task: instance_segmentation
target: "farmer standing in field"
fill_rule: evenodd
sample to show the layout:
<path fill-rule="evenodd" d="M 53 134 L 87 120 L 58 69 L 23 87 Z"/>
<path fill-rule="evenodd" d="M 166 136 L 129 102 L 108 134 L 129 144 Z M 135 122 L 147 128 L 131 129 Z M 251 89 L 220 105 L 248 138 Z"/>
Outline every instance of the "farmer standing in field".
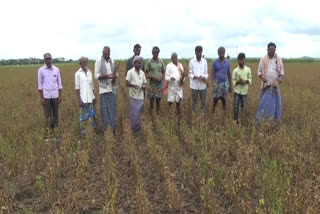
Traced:
<path fill-rule="evenodd" d="M 51 131 L 58 126 L 58 107 L 62 100 L 61 95 L 62 86 L 61 81 L 60 70 L 56 66 L 52 65 L 52 61 L 53 61 L 52 57 L 50 53 L 44 53 L 44 61 L 45 65 L 38 69 L 38 88 L 41 100 L 41 104 L 43 105 L 45 114 L 46 122 L 46 126 L 45 139 L 46 143 L 48 141 L 47 136 L 49 131 Z"/>
<path fill-rule="evenodd" d="M 156 100 L 156 110 L 158 115 L 160 112 L 160 104 L 162 96 L 163 88 L 163 81 L 165 73 L 165 65 L 163 61 L 163 60 L 158 57 L 160 50 L 156 45 L 154 48 L 153 46 L 152 53 L 153 57 L 146 63 L 146 78 L 149 79 L 149 84 L 147 96 L 150 100 L 150 104 L 149 113 L 152 114 L 154 100 Z"/>
<path fill-rule="evenodd" d="M 138 56 L 135 56 L 133 61 L 134 65 L 134 67 L 128 71 L 126 78 L 126 83 L 130 88 L 129 92 L 130 100 L 130 117 L 131 129 L 135 132 L 139 130 L 141 126 L 141 120 L 140 118 L 144 103 L 144 88 L 146 87 L 147 81 L 144 73 L 141 68 L 142 61 L 142 57 Z"/>
<path fill-rule="evenodd" d="M 139 44 L 135 44 L 133 50 L 134 55 L 130 58 L 128 60 L 126 64 L 126 75 L 127 73 L 127 72 L 135 66 L 133 60 L 134 62 L 134 57 L 136 56 L 140 56 L 141 50 L 141 46 Z M 144 71 L 144 62 L 142 57 L 141 59 L 141 64 L 140 69 Z"/>
<path fill-rule="evenodd" d="M 79 119 L 80 123 L 81 135 L 85 135 L 87 125 L 91 122 L 94 129 L 96 129 L 96 125 L 95 108 L 96 101 L 94 91 L 94 89 L 92 73 L 88 68 L 88 58 L 86 57 L 81 57 L 79 60 L 80 66 L 79 70 L 75 73 L 75 86 L 76 96 L 77 96 L 80 109 L 80 117 Z"/>
<path fill-rule="evenodd" d="M 116 134 L 116 97 L 117 89 L 116 80 L 118 76 L 117 69 L 118 65 L 115 65 L 114 61 L 110 57 L 110 49 L 107 45 L 103 49 L 101 59 L 96 60 L 95 65 L 95 78 L 98 79 L 99 86 L 100 102 L 101 114 L 103 125 L 104 131 L 106 131 L 108 124 L 108 122 L 112 129 L 114 134 Z"/>
<path fill-rule="evenodd" d="M 213 90 L 213 113 L 215 112 L 215 108 L 220 98 L 224 112 L 226 111 L 228 92 L 230 93 L 232 90 L 232 86 L 230 66 L 230 62 L 226 59 L 225 58 L 225 48 L 223 47 L 219 47 L 218 50 L 218 54 L 219 58 L 212 63 L 211 70 L 212 74 Z"/>
<path fill-rule="evenodd" d="M 195 54 L 196 56 L 192 59 L 190 60 L 189 65 L 189 71 L 190 85 L 192 97 L 192 113 L 195 113 L 198 96 L 199 95 L 200 96 L 202 113 L 205 115 L 206 113 L 206 98 L 207 86 L 208 72 L 208 68 L 206 59 L 202 58 L 202 53 L 203 49 L 202 46 L 196 46 L 195 49 Z"/>
<path fill-rule="evenodd" d="M 259 79 L 260 77 L 262 81 L 261 88 L 261 92 L 260 103 L 256 115 L 256 121 L 259 126 L 263 118 L 268 119 L 274 119 L 278 127 L 281 120 L 282 109 L 281 100 L 280 88 L 280 84 L 284 75 L 284 69 L 282 60 L 276 53 L 276 44 L 271 42 L 267 45 L 267 55 L 261 58 L 258 68 L 258 73 Z"/>
<path fill-rule="evenodd" d="M 251 70 L 249 67 L 245 66 L 245 54 L 243 53 L 239 53 L 238 58 L 238 62 L 239 66 L 233 70 L 232 77 L 232 81 L 234 88 L 234 120 L 238 123 L 239 102 L 241 105 L 242 112 L 247 113 L 247 105 L 248 99 L 247 97 L 249 84 L 252 84 L 252 77 Z"/>
<path fill-rule="evenodd" d="M 168 83 L 168 95 L 167 100 L 169 104 L 169 108 L 170 110 L 172 105 L 175 101 L 176 105 L 176 113 L 180 115 L 180 103 L 183 97 L 183 93 L 182 86 L 185 79 L 185 73 L 182 64 L 178 62 L 178 57 L 176 52 L 172 53 L 171 58 L 172 62 L 169 63 L 166 67 L 165 79 Z"/>

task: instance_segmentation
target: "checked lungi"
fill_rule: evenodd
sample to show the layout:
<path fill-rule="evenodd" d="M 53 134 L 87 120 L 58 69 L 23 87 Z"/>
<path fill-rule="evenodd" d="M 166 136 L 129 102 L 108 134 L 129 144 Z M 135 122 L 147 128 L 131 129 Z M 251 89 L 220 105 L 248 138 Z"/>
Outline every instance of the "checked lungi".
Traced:
<path fill-rule="evenodd" d="M 260 124 L 263 118 L 264 119 L 272 119 L 272 118 L 278 122 L 281 120 L 282 112 L 281 96 L 279 87 L 269 86 L 264 89 L 263 90 L 261 94 L 260 102 L 256 115 L 256 123 Z"/>
<path fill-rule="evenodd" d="M 106 131 L 108 124 L 110 125 L 112 129 L 115 129 L 116 111 L 116 94 L 115 94 L 111 92 L 106 92 L 108 93 L 104 93 L 100 94 L 100 102 L 101 114 L 104 130 Z"/>
<path fill-rule="evenodd" d="M 80 117 L 79 117 L 81 133 L 84 134 L 85 134 L 86 131 L 85 131 L 89 124 L 92 123 L 92 126 L 95 130 L 96 126 L 95 108 L 95 106 L 91 103 L 84 103 L 82 107 L 80 107 Z"/>
<path fill-rule="evenodd" d="M 223 98 L 221 99 L 227 100 L 228 94 L 229 85 L 228 81 L 223 82 L 219 82 L 216 80 L 215 79 L 215 84 L 213 88 L 213 98 L 216 99 Z"/>

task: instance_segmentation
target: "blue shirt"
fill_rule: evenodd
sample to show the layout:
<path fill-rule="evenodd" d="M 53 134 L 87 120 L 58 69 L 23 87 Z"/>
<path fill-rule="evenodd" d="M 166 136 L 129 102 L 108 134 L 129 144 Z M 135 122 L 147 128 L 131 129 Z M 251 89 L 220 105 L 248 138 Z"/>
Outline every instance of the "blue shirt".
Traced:
<path fill-rule="evenodd" d="M 230 63 L 226 58 L 223 64 L 220 60 L 219 58 L 212 63 L 211 69 L 214 71 L 215 71 L 215 80 L 221 83 L 224 82 L 226 82 L 228 79 L 228 72 L 230 72 Z"/>

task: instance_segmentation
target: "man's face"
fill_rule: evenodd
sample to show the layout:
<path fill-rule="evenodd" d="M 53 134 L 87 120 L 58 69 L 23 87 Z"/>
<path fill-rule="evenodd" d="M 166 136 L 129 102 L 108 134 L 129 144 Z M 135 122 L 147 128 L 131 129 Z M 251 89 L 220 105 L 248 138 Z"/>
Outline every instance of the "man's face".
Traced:
<path fill-rule="evenodd" d="M 52 65 L 52 58 L 48 58 L 44 59 L 44 61 L 48 68 L 49 66 L 49 69 Z"/>
<path fill-rule="evenodd" d="M 81 68 L 84 70 L 86 70 L 88 65 L 88 60 L 82 60 L 80 63 Z"/>
<path fill-rule="evenodd" d="M 152 51 L 153 58 L 158 58 L 159 52 L 155 51 L 153 53 Z"/>
<path fill-rule="evenodd" d="M 219 59 L 222 60 L 224 59 L 225 55 L 225 51 L 224 50 L 220 50 L 218 53 Z"/>
<path fill-rule="evenodd" d="M 196 58 L 199 59 L 202 57 L 202 51 L 197 51 L 199 52 L 195 52 Z"/>
<path fill-rule="evenodd" d="M 135 48 L 133 51 L 135 56 L 139 56 L 141 51 L 141 48 Z"/>
<path fill-rule="evenodd" d="M 102 51 L 103 55 L 103 56 L 107 61 L 110 57 L 110 49 L 107 48 L 103 49 L 103 53 Z"/>
<path fill-rule="evenodd" d="M 272 57 L 274 56 L 276 49 L 276 47 L 272 46 L 270 46 L 267 50 L 269 56 Z"/>
<path fill-rule="evenodd" d="M 239 59 L 238 62 L 240 67 L 243 67 L 245 62 L 245 59 L 243 58 L 241 59 Z"/>
<path fill-rule="evenodd" d="M 141 60 L 136 60 L 134 64 L 136 70 L 140 70 L 141 64 Z"/>
<path fill-rule="evenodd" d="M 177 64 L 178 60 L 177 55 L 172 55 L 171 59 L 174 64 Z"/>

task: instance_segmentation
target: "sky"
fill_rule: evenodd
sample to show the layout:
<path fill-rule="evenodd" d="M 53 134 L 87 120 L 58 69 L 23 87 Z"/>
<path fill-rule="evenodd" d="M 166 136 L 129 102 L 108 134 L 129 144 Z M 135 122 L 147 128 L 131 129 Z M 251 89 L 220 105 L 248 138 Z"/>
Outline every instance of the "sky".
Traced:
<path fill-rule="evenodd" d="M 115 0 L 110 1 L 86 0 L 59 0 L 51 1 L 29 0 L 1 0 L 1 6 L 0 21 L 2 29 L 0 35 L 0 59 L 36 57 L 34 58 L 42 58 L 44 53 L 50 52 L 54 58 L 61 57 L 68 59 L 77 59 L 84 55 L 92 59 L 100 58 L 103 46 L 110 46 L 112 59 L 125 59 L 131 57 L 134 44 L 138 43 L 142 46 L 141 55 L 145 58 L 151 58 L 151 51 L 153 46 L 158 46 L 160 50 L 159 58 L 170 58 L 172 52 L 177 52 L 179 58 L 190 58 L 194 56 L 194 47 L 200 44 L 203 48 L 203 55 L 210 58 L 217 58 L 217 49 L 221 46 L 226 47 L 226 55 L 236 57 L 238 53 L 243 52 L 249 57 L 260 57 L 266 54 L 267 44 L 273 41 L 277 46 L 277 52 L 281 57 L 290 58 L 307 56 L 312 57 L 320 57 L 320 17 L 319 13 L 320 1 L 312 0 L 296 1 L 257 1 L 247 0 L 211 1 L 197 0 L 193 1 L 165 0 L 158 1 L 152 0 L 137 0 L 133 1 Z"/>

